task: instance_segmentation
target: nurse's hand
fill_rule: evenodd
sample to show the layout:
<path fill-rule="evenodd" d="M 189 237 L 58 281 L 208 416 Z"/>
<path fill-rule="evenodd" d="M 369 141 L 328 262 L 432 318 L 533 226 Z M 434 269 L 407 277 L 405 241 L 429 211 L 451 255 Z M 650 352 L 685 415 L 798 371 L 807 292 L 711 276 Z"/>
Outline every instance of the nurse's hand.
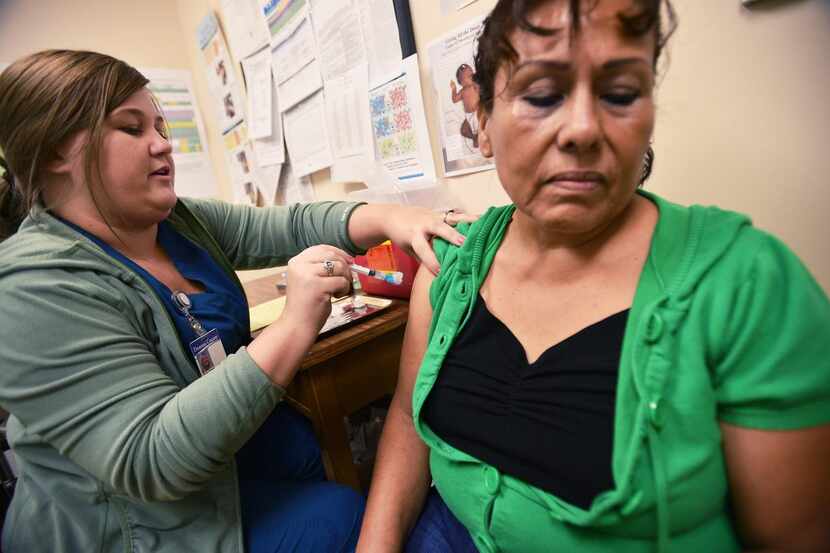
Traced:
<path fill-rule="evenodd" d="M 351 292 L 352 278 L 349 266 L 354 259 L 344 251 L 330 245 L 320 245 L 308 248 L 288 261 L 286 304 L 281 317 L 299 331 L 316 336 L 331 312 L 331 298 L 345 296 Z"/>
<path fill-rule="evenodd" d="M 464 243 L 465 238 L 452 227 L 460 222 L 474 222 L 478 215 L 468 215 L 456 210 L 438 212 L 425 208 L 392 204 L 365 204 L 355 210 L 349 222 L 349 234 L 355 244 L 363 248 L 368 248 L 388 239 L 415 257 L 433 274 L 438 274 L 440 267 L 431 245 L 432 238 L 437 236 L 459 246 Z"/>
<path fill-rule="evenodd" d="M 349 266 L 354 259 L 345 252 L 332 246 L 321 245 L 308 248 L 288 262 L 286 304 L 280 317 L 260 333 L 247 347 L 248 354 L 274 385 L 285 388 L 291 382 L 303 359 L 317 337 L 320 330 L 331 312 L 331 298 L 350 294 L 352 278 Z"/>

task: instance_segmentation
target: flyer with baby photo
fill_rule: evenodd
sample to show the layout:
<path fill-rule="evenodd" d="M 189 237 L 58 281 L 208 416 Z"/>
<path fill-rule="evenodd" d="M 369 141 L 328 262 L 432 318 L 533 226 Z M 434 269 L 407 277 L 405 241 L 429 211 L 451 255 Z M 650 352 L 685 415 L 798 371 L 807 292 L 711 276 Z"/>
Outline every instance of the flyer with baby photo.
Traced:
<path fill-rule="evenodd" d="M 219 119 L 219 123 L 223 134 L 228 132 L 244 120 L 244 115 L 241 91 L 236 80 L 234 67 L 230 57 L 227 45 L 215 14 L 210 12 L 201 22 L 197 31 L 197 35 L 207 68 L 208 84 Z"/>
<path fill-rule="evenodd" d="M 494 168 L 493 161 L 482 156 L 478 144 L 478 124 L 477 113 L 479 101 L 479 88 L 474 79 L 474 58 L 477 38 L 482 27 L 483 17 L 478 17 L 428 45 L 428 57 L 440 128 L 441 147 L 443 160 L 444 176 L 455 176 Z"/>

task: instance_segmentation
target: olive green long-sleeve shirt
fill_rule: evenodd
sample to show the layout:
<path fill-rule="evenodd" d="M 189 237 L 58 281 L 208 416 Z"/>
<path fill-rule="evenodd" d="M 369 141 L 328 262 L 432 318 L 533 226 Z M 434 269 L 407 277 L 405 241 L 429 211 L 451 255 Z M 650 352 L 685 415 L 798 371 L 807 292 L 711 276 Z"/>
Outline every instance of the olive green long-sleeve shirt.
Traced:
<path fill-rule="evenodd" d="M 236 471 L 233 456 L 282 398 L 283 391 L 275 387 L 242 347 L 201 379 L 190 354 L 181 345 L 172 320 L 148 283 L 90 241 L 40 208 L 35 208 L 15 235 L 0 245 L 0 405 L 11 413 L 7 435 L 15 453 L 20 474 L 14 498 L 4 526 L 2 550 L 11 553 L 146 552 L 239 552 L 243 550 Z M 281 264 L 310 245 L 329 243 L 354 253 L 358 250 L 346 234 L 349 217 L 357 203 L 323 203 L 286 207 L 254 208 L 204 200 L 180 200 L 169 219 L 178 231 L 208 251 L 237 283 L 233 270 L 262 268 Z"/>

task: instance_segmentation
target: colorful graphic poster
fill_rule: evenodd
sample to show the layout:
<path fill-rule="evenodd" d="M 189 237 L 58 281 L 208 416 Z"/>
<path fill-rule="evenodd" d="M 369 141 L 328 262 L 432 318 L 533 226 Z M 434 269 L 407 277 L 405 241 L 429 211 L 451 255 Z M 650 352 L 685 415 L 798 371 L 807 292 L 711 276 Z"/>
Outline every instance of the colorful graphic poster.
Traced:
<path fill-rule="evenodd" d="M 307 0 L 261 0 L 262 11 L 267 23 L 272 45 L 276 45 L 286 38 L 293 32 L 296 27 L 297 23 L 307 12 Z"/>
<path fill-rule="evenodd" d="M 140 70 L 150 81 L 146 87 L 154 94 L 160 105 L 168 125 L 170 140 L 173 150 L 173 158 L 176 168 L 175 188 L 178 195 L 194 197 L 216 197 L 218 193 L 206 147 L 205 131 L 195 98 L 191 76 L 188 71 L 161 69 L 142 69 Z"/>
<path fill-rule="evenodd" d="M 370 91 L 369 98 L 376 158 L 400 183 L 413 182 L 434 184 L 435 176 L 430 144 L 427 132 L 417 66 L 417 56 L 414 55 L 404 61 L 404 74 Z"/>
<path fill-rule="evenodd" d="M 403 157 L 413 158 L 417 152 L 417 140 L 413 126 L 412 117 L 412 111 L 408 99 L 409 95 L 406 81 L 400 78 L 380 87 L 371 93 L 370 106 L 378 156 L 383 161 Z"/>
<path fill-rule="evenodd" d="M 287 111 L 322 88 L 323 84 L 312 24 L 309 14 L 310 10 L 306 0 L 286 0 L 266 3 L 263 9 L 268 21 L 272 61 L 272 66 L 281 111 Z"/>
<path fill-rule="evenodd" d="M 163 76 L 154 71 L 143 71 L 150 80 L 147 87 L 159 101 L 167 122 L 174 154 L 200 153 L 204 151 L 204 134 L 194 101 L 188 77 L 182 76 L 178 78 L 170 75 Z"/>
<path fill-rule="evenodd" d="M 427 46 L 434 93 L 437 99 L 441 146 L 445 176 L 455 176 L 494 168 L 493 161 L 482 156 L 478 146 L 478 124 L 477 113 L 479 101 L 479 89 L 474 80 L 474 57 L 477 38 L 482 26 L 483 16 L 462 26 Z"/>

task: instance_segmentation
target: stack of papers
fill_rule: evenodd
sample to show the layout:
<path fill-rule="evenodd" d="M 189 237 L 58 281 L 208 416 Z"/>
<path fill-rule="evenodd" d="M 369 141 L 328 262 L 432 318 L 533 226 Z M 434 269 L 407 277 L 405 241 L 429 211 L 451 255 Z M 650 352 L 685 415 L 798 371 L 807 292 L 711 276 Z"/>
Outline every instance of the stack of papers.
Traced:
<path fill-rule="evenodd" d="M 355 296 L 349 296 L 345 298 L 332 299 L 332 311 L 324 326 L 320 329 L 320 334 L 355 321 L 384 309 L 390 305 L 393 300 L 369 296 L 359 296 L 359 301 L 355 302 Z M 261 304 L 250 309 L 250 331 L 254 332 L 266 327 L 279 318 L 285 306 L 286 296 L 281 297 Z M 360 307 L 360 300 L 362 300 L 364 307 Z"/>

